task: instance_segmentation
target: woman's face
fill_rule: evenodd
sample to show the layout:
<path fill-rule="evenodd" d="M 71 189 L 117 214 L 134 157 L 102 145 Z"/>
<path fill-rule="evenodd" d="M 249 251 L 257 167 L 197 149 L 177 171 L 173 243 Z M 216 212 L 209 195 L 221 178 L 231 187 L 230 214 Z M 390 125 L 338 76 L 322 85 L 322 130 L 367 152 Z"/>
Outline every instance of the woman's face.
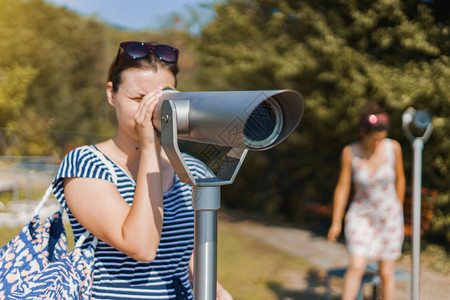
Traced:
<path fill-rule="evenodd" d="M 145 95 L 161 87 L 163 87 L 169 84 L 173 86 L 175 85 L 175 79 L 172 73 L 168 70 L 164 68 L 159 68 L 156 72 L 149 69 L 143 69 L 131 68 L 122 72 L 122 81 L 118 88 L 117 93 L 113 91 L 111 81 L 107 85 L 107 94 L 109 103 L 115 108 L 118 123 L 119 131 L 123 131 L 132 138 L 138 140 L 138 136 L 136 130 L 136 125 L 134 117 L 138 109 L 140 102 Z"/>
<path fill-rule="evenodd" d="M 387 131 L 378 131 L 368 134 L 363 134 L 363 140 L 364 148 L 372 151 L 376 149 L 381 142 L 381 141 L 387 137 Z"/>

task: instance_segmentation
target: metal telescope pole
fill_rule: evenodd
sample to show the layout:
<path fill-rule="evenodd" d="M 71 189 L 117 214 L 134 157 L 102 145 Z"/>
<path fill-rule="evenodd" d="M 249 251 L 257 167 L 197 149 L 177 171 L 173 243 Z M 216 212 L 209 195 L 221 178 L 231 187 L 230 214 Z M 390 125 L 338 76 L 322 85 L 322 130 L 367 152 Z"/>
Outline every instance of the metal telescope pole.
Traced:
<path fill-rule="evenodd" d="M 217 271 L 217 211 L 220 207 L 220 186 L 193 186 L 193 204 L 195 220 L 194 229 L 194 299 L 199 300 L 203 300 L 216 299 Z"/>
<path fill-rule="evenodd" d="M 420 242 L 421 216 L 421 184 L 422 162 L 422 152 L 424 143 L 422 138 L 415 138 L 413 144 L 414 157 L 413 178 L 413 192 L 412 197 L 413 201 L 412 203 L 413 215 L 412 254 L 412 300 L 419 300 L 420 278 L 420 248 L 421 240 Z"/>
<path fill-rule="evenodd" d="M 422 174 L 422 155 L 424 144 L 429 138 L 432 130 L 431 118 L 425 111 L 417 111 L 413 108 L 408 108 L 403 114 L 402 122 L 405 134 L 412 144 L 414 154 L 413 159 L 413 177 L 412 210 L 413 224 L 412 241 L 412 259 L 411 290 L 411 300 L 419 300 L 420 296 L 420 247 L 421 215 L 421 196 Z M 422 137 L 414 137 L 410 131 L 409 126 L 412 124 L 417 128 L 425 131 Z"/>

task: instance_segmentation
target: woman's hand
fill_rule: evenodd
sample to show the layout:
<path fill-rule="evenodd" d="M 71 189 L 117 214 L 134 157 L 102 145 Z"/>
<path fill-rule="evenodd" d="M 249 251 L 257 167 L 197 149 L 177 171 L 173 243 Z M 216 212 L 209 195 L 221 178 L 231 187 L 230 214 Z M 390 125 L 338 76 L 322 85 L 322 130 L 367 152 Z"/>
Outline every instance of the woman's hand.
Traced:
<path fill-rule="evenodd" d="M 333 198 L 333 209 L 332 224 L 329 230 L 327 238 L 331 242 L 336 242 L 341 232 L 342 228 L 342 221 L 344 217 L 345 213 L 345 209 L 350 191 L 351 186 L 352 168 L 353 155 L 353 151 L 350 145 L 346 145 L 343 149 L 341 153 L 341 169 L 337 185 L 336 185 Z"/>
<path fill-rule="evenodd" d="M 340 233 L 341 233 L 342 227 L 340 224 L 332 224 L 329 230 L 328 235 L 328 241 L 332 242 L 336 242 L 338 237 L 339 237 Z"/>
<path fill-rule="evenodd" d="M 152 120 L 153 113 L 159 101 L 159 98 L 162 94 L 162 88 L 159 88 L 145 95 L 139 105 L 139 107 L 134 117 L 136 122 L 136 129 L 139 135 L 141 148 L 144 148 L 148 145 L 159 143 L 159 139 L 158 139 L 153 125 Z"/>

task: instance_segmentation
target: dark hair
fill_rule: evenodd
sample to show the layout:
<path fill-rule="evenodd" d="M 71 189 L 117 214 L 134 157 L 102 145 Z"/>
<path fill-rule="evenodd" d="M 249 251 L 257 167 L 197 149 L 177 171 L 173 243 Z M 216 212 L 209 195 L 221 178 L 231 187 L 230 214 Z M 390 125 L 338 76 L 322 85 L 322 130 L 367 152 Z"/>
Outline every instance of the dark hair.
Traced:
<path fill-rule="evenodd" d="M 359 113 L 360 128 L 362 129 L 365 134 L 369 134 L 374 132 L 385 131 L 389 131 L 389 124 L 390 126 L 389 116 L 385 110 L 385 109 L 375 102 L 370 101 L 362 107 Z"/>
<path fill-rule="evenodd" d="M 117 92 L 122 79 L 121 75 L 123 71 L 133 68 L 142 69 L 148 69 L 152 70 L 156 72 L 160 68 L 166 68 L 172 73 L 175 78 L 176 83 L 176 77 L 179 71 L 178 63 L 169 63 L 162 61 L 152 52 L 145 58 L 134 59 L 130 57 L 124 52 L 122 50 L 117 61 L 116 56 L 110 66 L 107 79 L 107 82 L 112 82 L 113 86 L 113 91 Z"/>

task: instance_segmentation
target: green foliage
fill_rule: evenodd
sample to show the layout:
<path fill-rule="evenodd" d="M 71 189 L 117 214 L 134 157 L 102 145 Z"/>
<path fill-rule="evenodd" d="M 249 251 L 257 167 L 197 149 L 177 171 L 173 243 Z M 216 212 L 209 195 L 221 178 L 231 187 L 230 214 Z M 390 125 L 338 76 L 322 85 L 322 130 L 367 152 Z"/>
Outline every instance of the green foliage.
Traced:
<path fill-rule="evenodd" d="M 341 148 L 359 137 L 356 114 L 368 98 L 378 101 L 391 113 L 392 123 L 391 137 L 400 141 L 403 146 L 406 174 L 410 180 L 412 153 L 401 129 L 401 114 L 409 106 L 430 111 L 433 115 L 434 132 L 424 149 L 423 170 L 423 182 L 427 187 L 436 188 L 441 192 L 431 233 L 450 242 L 448 234 L 449 224 L 445 217 L 450 210 L 449 194 L 450 172 L 450 124 L 449 120 L 450 110 L 450 41 L 450 15 L 437 21 L 431 8 L 416 1 L 371 1 L 349 0 L 331 1 L 257 0 L 231 0 L 215 6 L 217 17 L 203 29 L 198 50 L 203 54 L 201 64 L 202 70 L 200 79 L 208 89 L 272 89 L 289 88 L 301 92 L 305 99 L 305 114 L 297 131 L 282 144 L 269 151 L 250 155 L 233 188 L 225 189 L 225 205 L 282 216 L 299 221 L 304 215 L 301 203 L 306 200 L 330 202 L 339 170 L 339 157 Z"/>
<path fill-rule="evenodd" d="M 8 153 L 33 155 L 40 154 L 53 154 L 55 141 L 49 138 L 50 131 L 96 131 L 99 122 L 109 122 L 107 114 L 102 113 L 106 108 L 99 84 L 100 80 L 95 68 L 104 68 L 105 62 L 100 52 L 90 49 L 102 49 L 101 39 L 94 34 L 102 31 L 105 26 L 92 19 L 83 20 L 78 16 L 64 9 L 58 9 L 39 0 L 25 1 L 17 1 L 1 0 L 0 22 L 2 30 L 0 32 L 2 56 L 0 63 L 0 67 L 12 65 L 24 70 L 20 76 L 14 78 L 23 85 L 23 92 L 15 94 L 16 97 L 23 97 L 22 101 L 17 101 L 12 97 L 8 97 L 8 102 L 20 104 L 15 113 L 10 115 L 7 126 L 9 131 L 8 147 L 1 148 Z M 7 84 L 13 89 L 12 81 Z M 10 112 L 2 109 L 6 114 Z M 27 109 L 22 109 L 25 104 Z M 10 109 L 15 107 L 9 105 Z"/>
<path fill-rule="evenodd" d="M 47 122 L 40 117 L 35 111 L 29 108 L 24 108 L 19 119 L 11 122 L 8 127 L 8 130 L 5 135 L 9 142 L 5 147 L 6 152 L 12 155 L 21 155 L 38 156 L 44 153 L 57 155 L 57 144 L 52 138 L 49 131 Z"/>
<path fill-rule="evenodd" d="M 6 127 L 10 122 L 18 117 L 25 103 L 27 97 L 27 93 L 30 83 L 33 79 L 35 77 L 36 71 L 30 67 L 22 67 L 17 64 L 0 68 L 0 127 Z"/>
<path fill-rule="evenodd" d="M 0 46 L 0 117 L 0 149 L 1 153 L 29 155 L 48 155 L 59 154 L 66 143 L 90 143 L 114 134 L 114 125 L 115 117 L 106 100 L 105 87 L 107 70 L 115 56 L 119 42 L 125 40 L 156 40 L 169 43 L 168 38 L 160 39 L 163 33 L 145 32 L 131 32 L 109 27 L 92 17 L 82 17 L 63 8 L 59 8 L 40 0 L 0 0 L 0 38 L 2 42 Z M 176 39 L 176 35 L 169 35 L 172 41 Z"/>
<path fill-rule="evenodd" d="M 231 0 L 214 4 L 216 18 L 204 27 L 199 37 L 178 29 L 184 24 L 174 15 L 174 28 L 167 28 L 159 32 L 132 32 L 106 26 L 93 17 L 83 17 L 40 0 L 0 0 L 0 116 L 0 154 L 36 155 L 61 154 L 66 144 L 90 143 L 114 134 L 114 114 L 107 103 L 104 90 L 107 70 L 116 53 L 119 41 L 130 40 L 156 41 L 171 44 L 181 49 L 179 90 L 248 90 L 291 89 L 299 91 L 305 97 L 305 112 L 299 128 L 284 142 L 269 151 L 249 154 L 234 184 L 224 189 L 224 205 L 258 212 L 299 222 L 308 217 L 301 204 L 306 200 L 330 203 L 339 168 L 339 155 L 343 146 L 359 138 L 356 114 L 368 98 L 383 104 L 391 114 L 393 127 L 390 135 L 402 144 L 407 178 L 411 180 L 412 150 L 401 129 L 401 114 L 409 106 L 430 111 L 433 115 L 433 134 L 423 150 L 423 185 L 439 190 L 435 214 L 427 239 L 449 245 L 450 177 L 450 40 L 450 16 L 445 1 L 435 1 L 438 8 L 413 0 L 303 0 Z M 195 20 L 205 22 L 194 12 L 192 22 L 185 23 L 188 30 L 196 27 Z"/>
<path fill-rule="evenodd" d="M 270 245 L 261 241 L 254 237 L 249 236 L 243 231 L 239 222 L 235 223 L 227 220 L 218 222 L 218 277 L 221 284 L 232 294 L 235 299 L 279 299 L 275 293 L 273 287 L 282 285 L 282 283 L 288 281 L 292 273 L 296 274 L 298 272 L 309 267 L 309 263 L 303 259 L 291 256 L 286 253 L 281 253 Z M 289 272 L 285 272 L 285 270 L 293 270 Z"/>

